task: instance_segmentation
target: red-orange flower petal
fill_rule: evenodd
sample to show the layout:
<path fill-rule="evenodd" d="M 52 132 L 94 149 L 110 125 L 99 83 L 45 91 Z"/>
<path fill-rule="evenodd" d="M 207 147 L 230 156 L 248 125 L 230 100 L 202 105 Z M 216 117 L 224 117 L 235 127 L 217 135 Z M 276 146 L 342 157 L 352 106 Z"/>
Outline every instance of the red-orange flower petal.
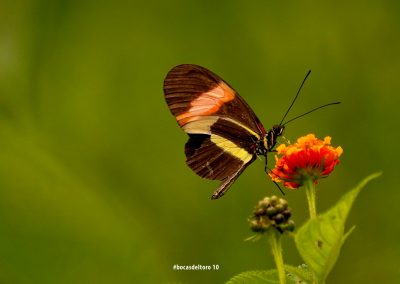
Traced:
<path fill-rule="evenodd" d="M 274 182 L 283 182 L 283 186 L 293 189 L 295 189 L 303 185 L 306 181 L 310 179 L 316 184 L 320 178 L 328 176 L 339 162 L 339 158 L 343 152 L 343 150 L 340 146 L 336 148 L 332 147 L 330 144 L 331 137 L 326 137 L 322 140 L 316 138 L 314 134 L 309 134 L 299 138 L 295 144 L 291 145 L 280 145 L 276 150 L 281 157 L 275 156 L 276 162 L 275 167 L 269 174 Z"/>

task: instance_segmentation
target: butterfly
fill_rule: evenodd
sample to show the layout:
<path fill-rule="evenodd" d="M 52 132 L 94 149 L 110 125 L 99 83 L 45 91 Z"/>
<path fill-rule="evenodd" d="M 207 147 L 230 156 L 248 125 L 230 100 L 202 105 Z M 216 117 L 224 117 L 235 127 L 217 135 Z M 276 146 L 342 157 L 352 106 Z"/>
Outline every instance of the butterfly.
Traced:
<path fill-rule="evenodd" d="M 166 102 L 171 112 L 175 117 L 180 127 L 190 136 L 185 146 L 186 163 L 195 173 L 203 178 L 221 181 L 211 198 L 216 199 L 222 197 L 245 169 L 259 156 L 264 156 L 267 164 L 267 154 L 273 151 L 278 137 L 282 135 L 285 127 L 283 121 L 296 99 L 303 84 L 310 72 L 306 76 L 296 96 L 281 122 L 270 129 L 266 130 L 256 115 L 247 103 L 230 85 L 213 72 L 201 66 L 190 64 L 184 64 L 173 67 L 168 73 L 164 81 L 164 91 Z M 305 113 L 307 114 L 319 108 Z"/>
<path fill-rule="evenodd" d="M 217 75 L 203 67 L 190 64 L 183 64 L 170 69 L 164 81 L 164 91 L 167 104 L 171 112 L 175 117 L 180 127 L 189 135 L 189 139 L 185 146 L 186 163 L 195 173 L 204 178 L 212 180 L 220 180 L 220 184 L 213 194 L 211 199 L 217 199 L 224 195 L 229 188 L 246 168 L 260 155 L 267 157 L 267 153 L 272 151 L 276 143 L 277 137 L 282 136 L 284 125 L 276 125 L 270 130 L 266 131 L 257 116 L 241 96 L 227 83 Z"/>

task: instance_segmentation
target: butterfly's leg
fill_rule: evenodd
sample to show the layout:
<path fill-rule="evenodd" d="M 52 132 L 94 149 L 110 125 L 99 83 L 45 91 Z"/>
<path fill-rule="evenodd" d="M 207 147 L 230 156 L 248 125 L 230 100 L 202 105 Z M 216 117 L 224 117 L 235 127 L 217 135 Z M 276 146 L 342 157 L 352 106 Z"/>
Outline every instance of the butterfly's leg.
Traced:
<path fill-rule="evenodd" d="M 267 162 L 267 156 L 265 156 L 265 166 L 264 170 L 266 174 L 267 172 L 267 174 L 272 171 L 269 167 L 268 169 Z M 285 194 L 277 182 L 273 181 L 273 183 L 277 186 L 279 190 L 282 194 L 282 195 L 286 195 Z"/>

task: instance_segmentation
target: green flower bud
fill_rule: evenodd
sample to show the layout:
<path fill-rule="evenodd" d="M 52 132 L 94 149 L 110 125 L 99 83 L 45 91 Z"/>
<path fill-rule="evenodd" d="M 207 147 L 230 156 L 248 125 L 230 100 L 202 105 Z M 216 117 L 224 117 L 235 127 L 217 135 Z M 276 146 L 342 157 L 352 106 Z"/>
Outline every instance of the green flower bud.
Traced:
<path fill-rule="evenodd" d="M 287 200 L 286 200 L 282 198 L 280 198 L 279 203 L 280 204 L 282 205 L 285 210 L 288 206 L 288 204 Z"/>
<path fill-rule="evenodd" d="M 277 211 L 278 210 L 274 207 L 268 207 L 266 210 L 266 215 L 270 217 L 272 217 L 276 215 Z"/>
<path fill-rule="evenodd" d="M 270 197 L 271 206 L 272 204 L 273 206 L 278 202 L 279 198 L 276 196 L 274 195 Z"/>
<path fill-rule="evenodd" d="M 251 230 L 258 233 L 263 233 L 267 230 L 273 228 L 277 230 L 281 233 L 294 230 L 294 222 L 288 219 L 291 217 L 291 210 L 288 206 L 288 202 L 285 200 L 276 196 L 272 196 L 270 197 L 266 197 L 258 202 L 256 207 L 254 208 L 252 216 L 248 219 Z"/>
<path fill-rule="evenodd" d="M 279 213 L 274 217 L 274 219 L 276 223 L 276 224 L 280 224 L 284 222 L 285 220 L 285 218 L 283 214 Z"/>
<path fill-rule="evenodd" d="M 287 231 L 293 232 L 295 228 L 295 224 L 293 220 L 289 220 L 287 223 Z"/>
<path fill-rule="evenodd" d="M 262 208 L 258 208 L 253 211 L 253 212 L 255 216 L 261 216 L 266 214 L 266 210 Z"/>
<path fill-rule="evenodd" d="M 271 202 L 269 197 L 266 197 L 260 201 L 259 204 L 264 207 L 266 208 L 267 207 L 270 205 L 270 201 Z"/>
<path fill-rule="evenodd" d="M 291 216 L 291 210 L 292 209 L 288 208 L 287 209 L 281 212 L 283 214 L 285 218 L 285 219 L 289 219 Z"/>
<path fill-rule="evenodd" d="M 285 209 L 283 205 L 279 203 L 275 205 L 275 210 L 276 208 L 277 212 L 281 212 Z"/>

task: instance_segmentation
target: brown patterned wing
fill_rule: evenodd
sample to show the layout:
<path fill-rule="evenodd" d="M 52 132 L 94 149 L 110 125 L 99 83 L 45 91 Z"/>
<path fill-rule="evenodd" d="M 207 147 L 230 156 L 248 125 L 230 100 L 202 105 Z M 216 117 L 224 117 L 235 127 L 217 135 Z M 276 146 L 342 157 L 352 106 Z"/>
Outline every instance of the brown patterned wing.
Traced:
<path fill-rule="evenodd" d="M 204 178 L 221 181 L 220 185 L 211 197 L 216 199 L 224 195 L 225 193 L 244 170 L 247 166 L 253 162 L 256 156 L 252 154 L 247 150 L 239 146 L 233 142 L 221 136 L 213 134 L 209 135 L 203 134 L 190 134 L 189 140 L 185 146 L 185 152 L 187 159 L 187 164 L 195 173 Z"/>

